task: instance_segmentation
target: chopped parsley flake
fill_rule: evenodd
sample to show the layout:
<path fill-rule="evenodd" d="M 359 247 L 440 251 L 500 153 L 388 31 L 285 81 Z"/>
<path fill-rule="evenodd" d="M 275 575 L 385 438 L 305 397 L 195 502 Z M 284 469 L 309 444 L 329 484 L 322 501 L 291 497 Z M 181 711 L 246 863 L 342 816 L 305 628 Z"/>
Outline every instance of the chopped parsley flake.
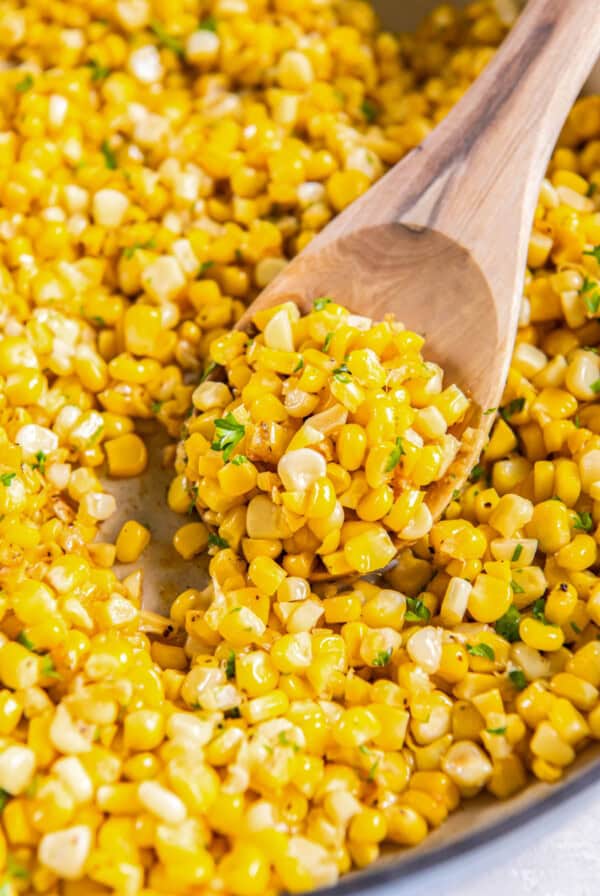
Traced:
<path fill-rule="evenodd" d="M 517 562 L 519 559 L 522 553 L 523 549 L 523 546 L 520 542 L 515 548 L 512 555 L 511 560 L 513 562 Z"/>
<path fill-rule="evenodd" d="M 279 742 L 282 746 L 289 747 L 295 752 L 299 752 L 299 746 L 288 738 L 286 731 L 280 731 L 278 737 Z"/>
<path fill-rule="evenodd" d="M 237 466 L 240 466 L 248 462 L 248 458 L 243 454 L 239 454 L 231 459 L 231 463 Z"/>
<path fill-rule="evenodd" d="M 46 655 L 42 658 L 41 669 L 41 673 L 44 677 L 60 679 L 61 675 L 58 672 L 50 655 Z"/>
<path fill-rule="evenodd" d="M 313 306 L 315 311 L 322 311 L 328 304 L 332 303 L 332 299 L 329 297 L 320 297 L 314 301 Z"/>
<path fill-rule="evenodd" d="M 372 665 L 378 667 L 382 667 L 388 664 L 391 658 L 392 654 L 392 648 L 379 652 L 372 661 Z"/>
<path fill-rule="evenodd" d="M 583 252 L 583 255 L 593 256 L 597 262 L 600 263 L 600 244 L 595 246 L 594 246 L 592 250 L 587 250 Z M 597 184 L 591 184 L 590 186 L 597 187 Z"/>
<path fill-rule="evenodd" d="M 591 513 L 587 512 L 576 513 L 576 517 L 574 525 L 574 530 L 579 530 L 590 533 L 594 527 L 593 519 Z"/>
<path fill-rule="evenodd" d="M 99 425 L 95 431 L 89 438 L 87 442 L 88 446 L 92 447 L 92 446 L 98 442 L 104 430 L 104 424 L 102 421 Z"/>
<path fill-rule="evenodd" d="M 495 622 L 495 631 L 506 640 L 511 643 L 515 642 L 519 640 L 519 624 L 521 619 L 521 615 L 518 609 L 513 604 L 502 617 Z"/>
<path fill-rule="evenodd" d="M 327 352 L 329 348 L 334 335 L 334 333 L 332 332 L 328 332 L 324 342 L 322 350 L 323 352 Z"/>
<path fill-rule="evenodd" d="M 519 397 L 514 399 L 513 399 L 505 405 L 499 408 L 499 411 L 504 420 L 507 421 L 515 414 L 522 412 L 525 405 L 525 397 Z"/>
<path fill-rule="evenodd" d="M 229 547 L 227 540 L 214 533 L 210 533 L 208 537 L 208 546 L 211 547 L 212 546 L 217 547 L 220 549 L 225 549 Z"/>
<path fill-rule="evenodd" d="M 244 425 L 238 422 L 230 411 L 225 418 L 220 418 L 215 420 L 215 433 L 216 437 L 211 446 L 212 450 L 223 451 L 223 460 L 228 461 L 235 447 L 244 437 L 245 433 L 245 429 Z"/>
<path fill-rule="evenodd" d="M 600 393 L 600 379 L 596 379 L 590 386 L 591 390 L 596 394 Z"/>
<path fill-rule="evenodd" d="M 428 621 L 431 615 L 429 609 L 421 599 L 408 597 L 407 600 L 407 610 L 405 614 L 405 620 L 415 622 Z"/>
<path fill-rule="evenodd" d="M 502 735 L 506 734 L 507 729 L 506 726 L 502 726 L 504 727 L 500 727 L 493 729 L 490 728 L 486 729 L 488 733 L 495 735 Z"/>
<path fill-rule="evenodd" d="M 96 60 L 90 59 L 85 64 L 85 66 L 91 69 L 91 78 L 92 82 L 97 82 L 103 80 L 111 74 L 111 69 L 102 65 Z"/>
<path fill-rule="evenodd" d="M 184 58 L 184 50 L 183 46 L 179 40 L 168 33 L 161 24 L 155 21 L 151 25 L 151 29 L 159 41 L 160 46 L 168 49 L 180 58 Z"/>
<path fill-rule="evenodd" d="M 402 456 L 405 455 L 405 451 L 403 447 L 402 438 L 398 437 L 395 442 L 395 446 L 390 453 L 385 468 L 385 473 L 392 472 L 399 463 Z"/>
<path fill-rule="evenodd" d="M 303 369 L 304 365 L 304 361 L 303 358 L 300 358 L 293 372 L 296 373 Z"/>
<path fill-rule="evenodd" d="M 466 644 L 466 650 L 470 655 L 487 659 L 491 661 L 495 661 L 495 653 L 492 647 L 484 642 L 476 645 Z"/>
<path fill-rule="evenodd" d="M 485 476 L 485 468 L 480 464 L 476 464 L 473 468 L 469 477 L 469 479 L 472 483 L 476 483 Z"/>
<path fill-rule="evenodd" d="M 152 413 L 157 414 L 161 411 L 164 402 L 160 401 L 153 401 L 151 405 L 151 407 Z"/>
<path fill-rule="evenodd" d="M 9 877 L 14 879 L 27 880 L 29 877 L 29 873 L 26 868 L 18 864 L 10 854 L 7 856 L 6 870 Z"/>
<path fill-rule="evenodd" d="M 517 582 L 515 580 L 511 580 L 510 584 L 512 589 L 515 594 L 518 594 L 525 593 L 525 589 Z"/>
<path fill-rule="evenodd" d="M 198 26 L 199 30 L 203 30 L 215 32 L 217 31 L 217 21 L 214 16 L 208 16 L 201 20 Z"/>
<path fill-rule="evenodd" d="M 546 625 L 550 624 L 545 615 L 545 609 L 546 603 L 543 598 L 539 598 L 532 604 L 531 611 L 534 618 Z"/>
<path fill-rule="evenodd" d="M 585 276 L 580 292 L 583 297 L 584 303 L 588 311 L 593 314 L 597 312 L 600 306 L 600 291 L 597 283 Z"/>
<path fill-rule="evenodd" d="M 34 81 L 33 77 L 28 73 L 22 80 L 15 85 L 15 90 L 20 93 L 24 93 L 31 89 L 34 85 Z"/>
<path fill-rule="evenodd" d="M 123 251 L 123 255 L 125 259 L 130 259 L 134 256 L 135 252 L 139 249 L 148 249 L 155 248 L 156 244 L 154 240 L 151 239 L 143 243 L 138 242 L 130 246 L 126 247 Z"/>
<path fill-rule="evenodd" d="M 202 279 L 205 275 L 214 265 L 214 260 L 207 260 L 202 262 L 196 276 L 198 280 Z"/>
<path fill-rule="evenodd" d="M 200 384 L 206 381 L 210 375 L 214 372 L 219 365 L 215 362 L 210 362 L 201 376 L 199 382 Z"/>
<path fill-rule="evenodd" d="M 45 472 L 47 456 L 44 452 L 40 450 L 36 453 L 35 458 L 35 462 L 31 467 L 40 471 L 43 475 Z"/>
<path fill-rule="evenodd" d="M 235 659 L 235 651 L 231 650 L 226 661 L 225 666 L 225 671 L 227 679 L 234 679 L 236 670 Z"/>
<path fill-rule="evenodd" d="M 570 622 L 571 627 L 576 634 L 581 634 L 582 630 L 579 626 L 578 624 L 573 621 Z"/>
<path fill-rule="evenodd" d="M 16 477 L 16 473 L 12 472 L 0 474 L 0 483 L 6 487 L 10 486 L 12 482 Z"/>
<path fill-rule="evenodd" d="M 105 161 L 106 167 L 111 170 L 116 170 L 118 166 L 116 156 L 114 152 L 109 145 L 107 140 L 104 140 L 101 145 L 101 151 L 104 157 Z"/>
<path fill-rule="evenodd" d="M 515 669 L 510 671 L 508 676 L 515 689 L 520 691 L 524 689 L 527 685 L 527 680 L 523 671 L 519 669 Z"/>
<path fill-rule="evenodd" d="M 362 103 L 360 108 L 363 115 L 367 122 L 372 123 L 378 118 L 379 113 L 379 109 L 377 105 L 373 102 L 367 99 L 365 99 Z"/>
<path fill-rule="evenodd" d="M 198 485 L 194 484 L 189 488 L 188 493 L 190 495 L 191 501 L 187 511 L 188 515 L 192 514 L 196 507 L 196 503 L 198 496 Z"/>
<path fill-rule="evenodd" d="M 33 642 L 28 638 L 24 631 L 21 631 L 17 637 L 17 641 L 23 646 L 27 649 L 33 652 L 35 649 Z"/>
<path fill-rule="evenodd" d="M 341 365 L 333 370 L 333 375 L 336 380 L 342 383 L 349 383 L 351 380 L 351 376 L 350 371 L 348 367 L 344 362 Z"/>

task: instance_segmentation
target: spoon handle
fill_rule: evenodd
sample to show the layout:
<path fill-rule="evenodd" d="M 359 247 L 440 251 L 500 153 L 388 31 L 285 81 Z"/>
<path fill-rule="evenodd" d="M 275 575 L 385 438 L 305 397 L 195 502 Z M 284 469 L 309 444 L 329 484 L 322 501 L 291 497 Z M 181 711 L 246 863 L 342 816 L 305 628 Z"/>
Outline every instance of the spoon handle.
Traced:
<path fill-rule="evenodd" d="M 528 239 L 539 190 L 552 151 L 571 106 L 600 53 L 600 0 L 530 0 L 524 12 L 489 65 L 454 110 L 421 146 L 389 173 L 378 186 L 383 200 L 388 202 L 388 220 L 437 229 L 454 238 L 470 252 L 488 277 L 507 298 L 514 294 L 514 275 L 525 268 Z M 507 263 L 507 254 L 514 257 L 514 264 Z"/>
<path fill-rule="evenodd" d="M 539 190 L 552 150 L 571 107 L 600 52 L 600 0 L 531 0 L 496 54 L 459 103 L 424 141 L 331 223 L 312 242 L 302 255 L 308 256 L 353 233 L 395 222 L 416 230 L 428 228 L 442 232 L 464 248 L 482 270 L 497 297 L 498 324 L 507 334 L 513 333 L 520 306 L 529 235 Z M 440 260 L 440 283 L 443 283 L 443 260 Z"/>

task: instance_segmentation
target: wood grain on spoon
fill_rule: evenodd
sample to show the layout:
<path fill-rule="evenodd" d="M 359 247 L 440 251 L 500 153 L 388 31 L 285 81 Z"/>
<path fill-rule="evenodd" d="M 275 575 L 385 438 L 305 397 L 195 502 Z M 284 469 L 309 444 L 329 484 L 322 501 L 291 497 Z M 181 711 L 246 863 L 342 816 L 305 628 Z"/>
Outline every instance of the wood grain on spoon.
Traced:
<path fill-rule="evenodd" d="M 566 117 L 600 51 L 600 0 L 531 0 L 497 54 L 457 106 L 421 145 L 327 226 L 256 299 L 237 326 L 248 329 L 255 311 L 292 298 L 306 312 L 318 296 L 329 295 L 352 311 L 380 320 L 389 313 L 425 337 L 427 355 L 445 369 L 446 383 L 455 382 L 473 399 L 473 412 L 462 428 L 463 448 L 446 478 L 429 489 L 427 500 L 435 519 L 442 514 L 454 490 L 463 484 L 478 457 L 494 418 L 482 412 L 499 404 L 511 356 L 521 301 L 528 243 L 538 193 L 550 155 Z"/>

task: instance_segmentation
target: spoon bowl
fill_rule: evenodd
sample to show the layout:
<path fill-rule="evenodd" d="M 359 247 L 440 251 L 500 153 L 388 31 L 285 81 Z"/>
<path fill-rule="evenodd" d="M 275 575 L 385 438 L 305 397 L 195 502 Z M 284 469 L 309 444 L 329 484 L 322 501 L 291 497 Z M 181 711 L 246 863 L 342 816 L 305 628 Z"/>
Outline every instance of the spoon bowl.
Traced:
<path fill-rule="evenodd" d="M 445 372 L 445 383 L 457 384 L 473 402 L 467 417 L 449 431 L 461 441 L 461 450 L 444 478 L 429 488 L 426 500 L 435 519 L 442 514 L 454 491 L 466 478 L 477 460 L 494 416 L 482 413 L 499 400 L 503 377 L 489 359 L 497 355 L 504 341 L 510 339 L 501 327 L 491 289 L 483 273 L 468 251 L 444 234 L 433 230 L 392 222 L 352 232 L 312 252 L 299 255 L 262 294 L 258 301 L 262 307 L 286 301 L 294 301 L 302 312 L 309 312 L 318 296 L 328 296 L 354 313 L 380 321 L 390 315 L 424 337 L 427 359 L 439 364 Z M 256 302 L 238 324 L 245 329 L 251 325 L 251 316 L 257 308 Z"/>

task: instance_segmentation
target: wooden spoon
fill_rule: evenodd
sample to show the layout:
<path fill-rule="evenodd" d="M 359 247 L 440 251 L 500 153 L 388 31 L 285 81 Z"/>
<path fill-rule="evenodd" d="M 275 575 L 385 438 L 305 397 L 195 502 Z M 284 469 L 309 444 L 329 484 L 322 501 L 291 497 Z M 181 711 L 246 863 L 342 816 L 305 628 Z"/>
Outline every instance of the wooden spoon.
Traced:
<path fill-rule="evenodd" d="M 477 460 L 494 418 L 483 411 L 499 405 L 511 356 L 521 302 L 529 236 L 542 178 L 564 120 L 600 52 L 600 0 L 531 0 L 496 55 L 465 96 L 429 137 L 324 229 L 257 298 L 237 325 L 248 330 L 254 312 L 292 298 L 306 312 L 318 296 L 329 295 L 354 312 L 379 320 L 391 312 L 408 327 L 426 336 L 426 354 L 445 369 L 447 383 L 455 382 L 472 398 L 474 410 L 462 431 L 463 447 L 447 478 L 429 489 L 427 500 L 435 519 L 442 514 L 454 490 L 462 485 Z"/>

